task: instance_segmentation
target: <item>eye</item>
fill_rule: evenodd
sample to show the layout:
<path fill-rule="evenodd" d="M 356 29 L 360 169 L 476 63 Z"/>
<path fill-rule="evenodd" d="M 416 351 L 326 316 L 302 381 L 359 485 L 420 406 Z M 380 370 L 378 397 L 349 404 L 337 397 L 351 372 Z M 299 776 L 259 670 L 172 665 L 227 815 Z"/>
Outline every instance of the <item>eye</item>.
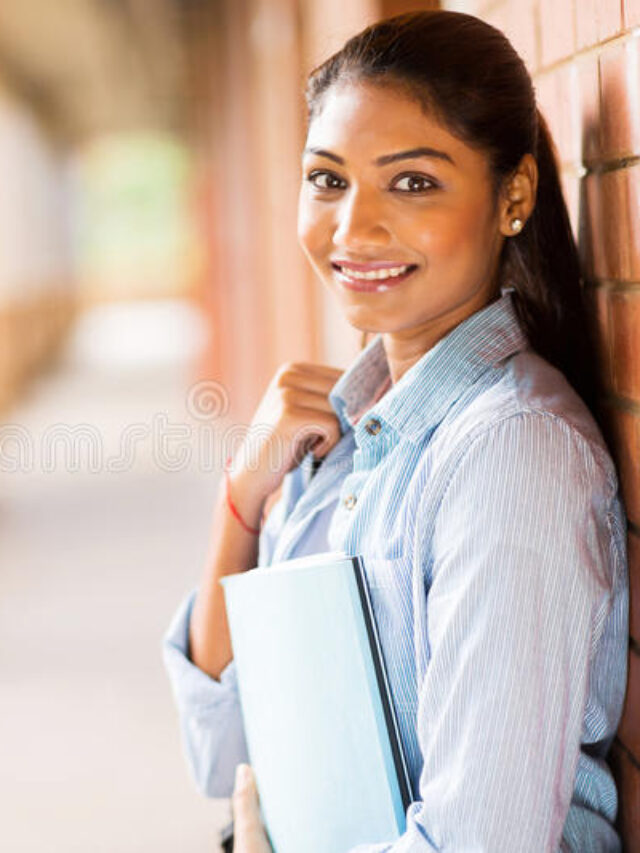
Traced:
<path fill-rule="evenodd" d="M 342 189 L 346 187 L 346 182 L 334 173 L 326 170 L 313 170 L 305 179 L 318 189 L 327 190 Z"/>
<path fill-rule="evenodd" d="M 425 175 L 418 173 L 407 173 L 396 178 L 392 183 L 392 188 L 404 193 L 417 194 L 424 193 L 439 187 L 437 182 Z"/>

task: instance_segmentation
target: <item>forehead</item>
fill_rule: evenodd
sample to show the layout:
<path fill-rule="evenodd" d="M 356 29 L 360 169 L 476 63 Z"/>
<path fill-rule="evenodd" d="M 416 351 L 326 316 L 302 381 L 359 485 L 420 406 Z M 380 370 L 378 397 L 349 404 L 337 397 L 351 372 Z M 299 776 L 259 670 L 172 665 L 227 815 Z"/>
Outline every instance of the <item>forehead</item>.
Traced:
<path fill-rule="evenodd" d="M 405 89 L 397 86 L 355 81 L 336 83 L 324 93 L 318 109 L 309 126 L 307 146 L 328 149 L 344 157 L 363 157 L 372 158 L 399 150 L 427 146 L 445 151 L 457 166 L 487 170 L 489 160 L 481 153 L 458 138 Z"/>

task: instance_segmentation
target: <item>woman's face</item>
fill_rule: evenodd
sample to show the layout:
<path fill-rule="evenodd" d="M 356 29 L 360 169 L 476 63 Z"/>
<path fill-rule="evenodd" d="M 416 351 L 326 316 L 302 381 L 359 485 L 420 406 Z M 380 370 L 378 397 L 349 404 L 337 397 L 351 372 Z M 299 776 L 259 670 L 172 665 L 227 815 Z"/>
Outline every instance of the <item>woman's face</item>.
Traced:
<path fill-rule="evenodd" d="M 410 338 L 440 336 L 489 302 L 495 294 L 498 262 L 502 241 L 499 206 L 493 203 L 488 158 L 451 134 L 401 89 L 357 82 L 334 85 L 324 96 L 321 108 L 311 123 L 303 157 L 303 177 L 299 202 L 299 240 L 315 271 L 337 297 L 348 321 L 359 329 Z"/>

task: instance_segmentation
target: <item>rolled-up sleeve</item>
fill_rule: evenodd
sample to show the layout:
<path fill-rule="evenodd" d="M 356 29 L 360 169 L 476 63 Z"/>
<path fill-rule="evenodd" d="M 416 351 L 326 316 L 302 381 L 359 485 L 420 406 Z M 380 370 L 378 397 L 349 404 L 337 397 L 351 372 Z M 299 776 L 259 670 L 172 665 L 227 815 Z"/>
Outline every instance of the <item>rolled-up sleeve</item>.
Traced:
<path fill-rule="evenodd" d="M 423 765 L 419 781 L 419 798 L 408 808 L 406 833 L 395 844 L 359 846 L 351 853 L 373 853 L 430 850 L 482 853 L 555 853 L 562 848 L 562 833 L 572 797 L 586 709 L 591 662 L 613 608 L 613 576 L 623 571 L 624 554 L 614 548 L 610 521 L 616 498 L 615 476 L 605 469 L 584 437 L 561 419 L 545 413 L 525 411 L 482 431 L 461 453 L 440 506 L 428 549 L 433 563 L 425 569 L 428 663 L 420 686 L 417 725 Z M 611 850 L 615 834 L 603 820 L 602 836 L 590 850 Z"/>
<path fill-rule="evenodd" d="M 189 624 L 195 593 L 192 593 L 179 608 L 164 638 L 163 655 L 178 709 L 183 747 L 188 764 L 200 792 L 211 797 L 230 797 L 233 789 L 235 769 L 238 763 L 247 762 L 248 758 L 236 678 L 235 665 L 233 660 L 225 667 L 218 680 L 212 678 L 192 663 L 188 655 L 188 642 Z"/>

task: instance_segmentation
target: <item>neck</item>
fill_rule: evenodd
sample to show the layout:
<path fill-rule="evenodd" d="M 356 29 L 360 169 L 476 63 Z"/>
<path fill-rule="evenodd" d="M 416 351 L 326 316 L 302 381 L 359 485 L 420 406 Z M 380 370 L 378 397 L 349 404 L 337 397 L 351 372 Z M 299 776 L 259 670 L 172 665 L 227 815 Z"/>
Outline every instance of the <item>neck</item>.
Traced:
<path fill-rule="evenodd" d="M 492 300 L 485 299 L 477 302 L 466 303 L 459 310 L 447 313 L 422 325 L 405 330 L 383 333 L 382 338 L 391 378 L 394 384 L 441 339 L 470 316 L 488 305 Z"/>
<path fill-rule="evenodd" d="M 434 334 L 430 336 L 414 336 L 406 337 L 391 333 L 383 334 L 383 342 L 388 363 L 392 383 L 394 384 L 447 333 L 447 330 L 438 335 Z"/>

